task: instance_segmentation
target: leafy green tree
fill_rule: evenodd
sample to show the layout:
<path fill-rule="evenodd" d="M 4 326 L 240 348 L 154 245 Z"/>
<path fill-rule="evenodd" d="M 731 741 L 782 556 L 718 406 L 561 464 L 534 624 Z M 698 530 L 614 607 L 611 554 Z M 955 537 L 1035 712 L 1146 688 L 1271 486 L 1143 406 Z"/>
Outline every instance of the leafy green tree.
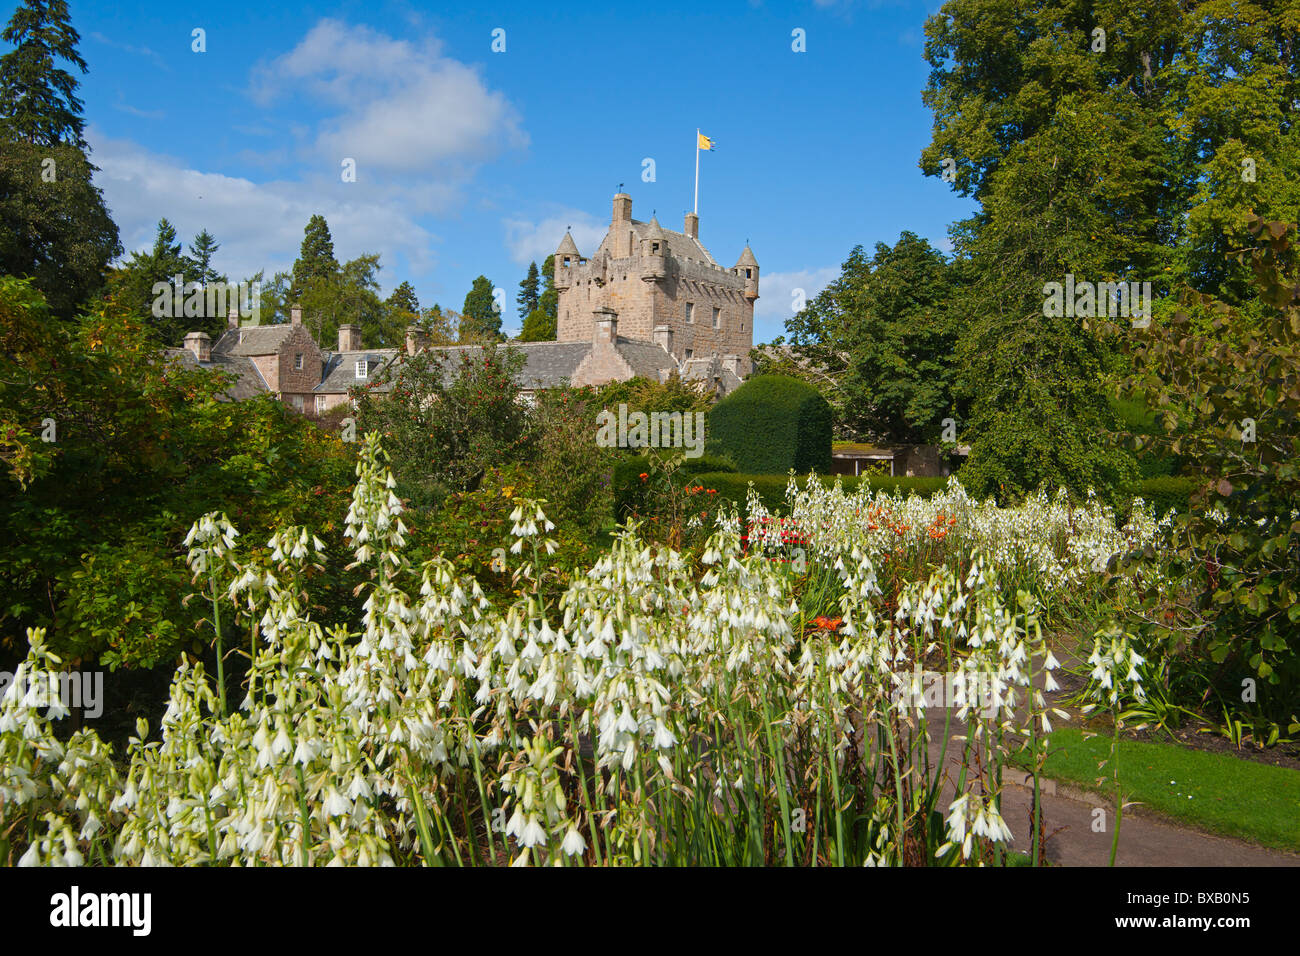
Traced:
<path fill-rule="evenodd" d="M 447 493 L 473 491 L 491 466 L 527 459 L 532 441 L 527 409 L 518 399 L 519 389 L 516 379 L 524 361 L 521 353 L 512 348 L 464 348 L 452 352 L 422 351 L 413 356 L 403 356 L 355 393 L 358 432 L 379 431 L 392 463 L 400 495 L 422 508 L 436 509 Z"/>
<path fill-rule="evenodd" d="M 1120 331 L 1138 355 L 1134 374 L 1126 383 L 1131 394 L 1143 397 L 1161 411 L 1162 435 L 1131 436 L 1139 447 L 1148 446 L 1179 456 L 1204 487 L 1190 509 L 1176 516 L 1171 557 L 1156 555 L 1162 574 L 1143 576 L 1154 584 L 1141 592 L 1135 622 L 1151 646 L 1163 645 L 1178 671 L 1199 675 L 1193 705 L 1213 695 L 1229 714 L 1243 717 L 1267 744 L 1300 731 L 1300 526 L 1295 509 L 1300 499 L 1300 297 L 1300 260 L 1295 243 L 1296 224 L 1249 219 L 1253 246 L 1241 257 L 1255 278 L 1261 319 L 1260 333 L 1239 347 L 1224 343 L 1218 335 L 1197 333 L 1191 312 L 1181 310 L 1166 324 L 1155 324 L 1135 340 L 1130 329 Z M 1233 322 L 1235 309 L 1226 303 L 1188 292 L 1185 303 L 1213 311 L 1218 325 Z M 1242 693 L 1248 679 L 1259 685 L 1251 695 Z M 1173 589 L 1158 587 L 1161 581 L 1175 581 Z"/>
<path fill-rule="evenodd" d="M 531 262 L 526 277 L 520 284 L 520 291 L 517 297 L 520 319 L 526 319 L 539 305 L 540 274 L 536 262 Z"/>
<path fill-rule="evenodd" d="M 841 432 L 858 438 L 897 443 L 938 442 L 944 418 L 955 414 L 952 387 L 956 375 L 954 295 L 958 285 L 945 258 L 914 233 L 904 231 L 893 248 L 879 242 L 871 259 L 855 247 L 838 278 L 786 322 L 792 348 L 789 371 L 817 386 L 828 382 Z"/>
<path fill-rule="evenodd" d="M 7 139 L 0 142 L 0 274 L 29 277 L 45 296 L 54 316 L 70 321 L 78 307 L 100 291 L 108 264 L 122 252 L 118 229 L 110 216 L 100 189 L 91 180 L 96 170 L 79 147 L 68 145 L 38 145 Z"/>
<path fill-rule="evenodd" d="M 453 315 L 446 312 L 436 303 L 431 307 L 423 311 L 419 323 L 419 327 L 426 344 L 432 346 L 446 346 L 456 344 L 458 322 L 453 320 Z"/>
<path fill-rule="evenodd" d="M 225 511 L 247 532 L 261 539 L 281 522 L 304 523 L 320 510 L 345 508 L 352 460 L 350 450 L 269 396 L 233 403 L 221 397 L 231 383 L 226 375 L 165 360 L 135 311 L 107 298 L 71 323 L 53 323 L 41 295 L 27 282 L 5 277 L 0 283 L 0 469 L 0 660 L 25 651 L 21 637 L 27 626 L 49 627 L 51 643 L 69 662 L 79 659 L 126 667 L 171 666 L 182 651 L 207 654 L 196 630 L 198 612 L 182 605 L 190 580 L 181 560 L 183 539 L 193 521 L 211 510 Z M 341 547 L 341 528 L 326 532 Z"/>
<path fill-rule="evenodd" d="M 522 342 L 554 341 L 557 333 L 556 319 L 546 314 L 540 307 L 530 312 L 524 321 L 519 338 Z"/>
<path fill-rule="evenodd" d="M 548 255 L 544 261 L 541 271 L 543 279 L 543 288 L 538 300 L 538 308 L 553 322 L 557 320 L 558 310 L 558 292 L 554 284 L 554 255 Z"/>
<path fill-rule="evenodd" d="M 80 35 L 71 25 L 66 0 L 24 0 L 14 13 L 0 38 L 15 48 L 0 57 L 0 128 L 6 138 L 38 146 L 70 145 L 84 150 L 82 102 L 75 94 L 80 83 L 72 74 L 54 64 L 59 60 L 65 61 L 85 74 L 88 68 L 77 50 Z"/>
<path fill-rule="evenodd" d="M 460 341 L 468 343 L 500 339 L 501 315 L 496 306 L 491 280 L 481 275 L 473 281 L 471 290 L 466 296 L 461 315 L 460 332 Z"/>

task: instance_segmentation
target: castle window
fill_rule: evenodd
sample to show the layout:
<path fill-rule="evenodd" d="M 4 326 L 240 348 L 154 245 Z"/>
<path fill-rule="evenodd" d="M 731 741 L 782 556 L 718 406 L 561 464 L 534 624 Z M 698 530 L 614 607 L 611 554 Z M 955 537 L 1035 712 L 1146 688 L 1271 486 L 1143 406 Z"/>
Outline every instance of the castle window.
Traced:
<path fill-rule="evenodd" d="M 657 242 L 652 242 L 652 254 L 658 254 L 659 252 L 660 244 Z"/>
<path fill-rule="evenodd" d="M 745 268 L 745 276 L 747 279 L 752 277 L 752 270 L 749 268 Z"/>
<path fill-rule="evenodd" d="M 684 354 L 686 360 L 691 360 L 693 356 L 693 349 L 685 349 Z"/>
<path fill-rule="evenodd" d="M 296 353 L 294 359 L 294 365 L 295 369 L 300 370 L 303 368 L 303 353 Z"/>
<path fill-rule="evenodd" d="M 304 401 L 302 395 L 293 395 L 291 400 L 293 406 L 296 411 L 301 412 L 304 410 Z"/>
<path fill-rule="evenodd" d="M 712 311 L 713 328 L 717 329 L 721 328 L 721 314 L 720 309 L 715 307 Z"/>
<path fill-rule="evenodd" d="M 687 323 L 693 323 L 694 304 L 688 301 L 685 305 L 685 318 Z"/>
<path fill-rule="evenodd" d="M 565 256 L 562 263 L 564 267 L 568 267 L 570 264 L 570 257 Z"/>
<path fill-rule="evenodd" d="M 365 379 L 368 374 L 368 361 L 363 359 L 364 360 L 358 360 L 355 365 L 355 377 L 359 379 Z"/>

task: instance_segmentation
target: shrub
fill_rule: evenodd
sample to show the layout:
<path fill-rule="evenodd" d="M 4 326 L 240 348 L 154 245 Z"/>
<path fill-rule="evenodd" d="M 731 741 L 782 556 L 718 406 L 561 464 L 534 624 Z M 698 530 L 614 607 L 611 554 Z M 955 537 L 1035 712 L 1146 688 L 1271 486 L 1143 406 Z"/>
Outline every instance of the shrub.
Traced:
<path fill-rule="evenodd" d="M 1170 511 L 1175 510 L 1181 514 L 1188 514 L 1191 496 L 1206 482 L 1192 477 L 1180 477 L 1158 476 L 1137 481 L 1132 487 L 1133 498 L 1140 498 L 1152 508 L 1157 518 L 1162 517 Z"/>
<path fill-rule="evenodd" d="M 746 472 L 783 475 L 792 468 L 801 474 L 813 470 L 828 474 L 831 464 L 831 407 L 816 389 L 804 382 L 785 376 L 754 376 L 712 409 L 709 416 L 709 451 L 728 455 Z"/>
<path fill-rule="evenodd" d="M 610 519 L 612 499 L 612 475 L 618 454 L 612 449 L 599 447 L 595 440 L 596 430 L 595 417 L 600 408 L 591 389 L 562 388 L 542 391 L 532 414 L 535 436 L 535 457 L 530 468 L 537 496 L 547 501 L 546 512 L 560 527 L 589 537 L 599 531 Z"/>
<path fill-rule="evenodd" d="M 653 515 L 647 484 L 639 477 L 643 473 L 649 473 L 649 456 L 644 454 L 624 456 L 614 467 L 612 476 L 614 514 L 617 521 L 626 521 L 629 517 Z M 737 469 L 730 459 L 722 456 L 704 455 L 698 458 L 685 458 L 675 473 L 679 484 L 685 484 L 684 479 L 697 477 L 705 474 L 734 473 Z M 657 455 L 659 459 L 665 456 Z"/>

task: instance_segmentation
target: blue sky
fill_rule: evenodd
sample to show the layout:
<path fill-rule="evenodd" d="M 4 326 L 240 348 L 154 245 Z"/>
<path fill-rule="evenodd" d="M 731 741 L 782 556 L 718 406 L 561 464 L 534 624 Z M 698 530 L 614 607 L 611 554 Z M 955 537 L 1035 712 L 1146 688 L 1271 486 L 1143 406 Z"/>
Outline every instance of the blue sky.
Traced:
<path fill-rule="evenodd" d="M 612 196 L 621 181 L 633 198 L 633 215 L 679 229 L 692 201 L 695 128 L 716 139 L 719 149 L 701 156 L 701 239 L 723 266 L 733 265 L 748 239 L 762 268 L 755 341 L 781 334 L 796 286 L 811 296 L 834 276 L 854 245 L 893 241 L 906 228 L 947 249 L 947 225 L 973 208 L 916 165 L 932 123 L 919 98 L 928 72 L 922 56 L 924 20 L 939 4 L 910 2 L 857 4 L 539 3 L 428 9 L 405 2 L 330 3 L 287 11 L 268 3 L 181 5 L 137 1 L 72 2 L 70 10 L 90 72 L 81 81 L 93 162 L 127 249 L 148 247 L 158 218 L 167 216 L 187 239 L 206 226 L 222 244 L 216 265 L 235 279 L 291 266 L 311 213 L 327 216 L 339 259 L 381 252 L 383 293 L 407 278 L 422 301 L 459 308 L 473 278 L 482 272 L 507 292 L 506 329 L 518 326 L 513 300 L 528 263 L 552 251 L 569 224 L 583 253 L 591 253 L 608 223 Z M 342 183 L 341 162 L 356 160 L 357 182 Z M 192 52 L 195 28 L 206 30 L 206 53 Z M 806 31 L 806 53 L 792 51 L 794 29 Z M 496 29 L 505 30 L 505 53 L 490 49 Z M 655 181 L 642 180 L 646 158 L 654 159 Z"/>

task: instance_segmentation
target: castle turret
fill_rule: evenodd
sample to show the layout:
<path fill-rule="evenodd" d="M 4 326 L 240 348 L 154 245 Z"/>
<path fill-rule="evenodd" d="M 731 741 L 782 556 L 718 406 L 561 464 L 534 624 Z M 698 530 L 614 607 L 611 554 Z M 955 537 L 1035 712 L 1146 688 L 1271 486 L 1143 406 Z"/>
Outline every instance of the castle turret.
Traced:
<path fill-rule="evenodd" d="M 759 281 L 759 266 L 750 247 L 746 245 L 734 269 L 735 274 L 744 279 L 744 297 L 751 303 L 759 297 L 758 291 Z"/>
<path fill-rule="evenodd" d="M 569 288 L 572 282 L 572 269 L 577 265 L 581 255 L 570 233 L 567 230 L 553 258 L 554 287 L 558 290 L 564 290 Z"/>
<path fill-rule="evenodd" d="M 646 281 L 654 281 L 664 278 L 667 273 L 667 238 L 659 224 L 656 217 L 652 217 L 645 234 L 640 241 L 641 278 Z"/>

